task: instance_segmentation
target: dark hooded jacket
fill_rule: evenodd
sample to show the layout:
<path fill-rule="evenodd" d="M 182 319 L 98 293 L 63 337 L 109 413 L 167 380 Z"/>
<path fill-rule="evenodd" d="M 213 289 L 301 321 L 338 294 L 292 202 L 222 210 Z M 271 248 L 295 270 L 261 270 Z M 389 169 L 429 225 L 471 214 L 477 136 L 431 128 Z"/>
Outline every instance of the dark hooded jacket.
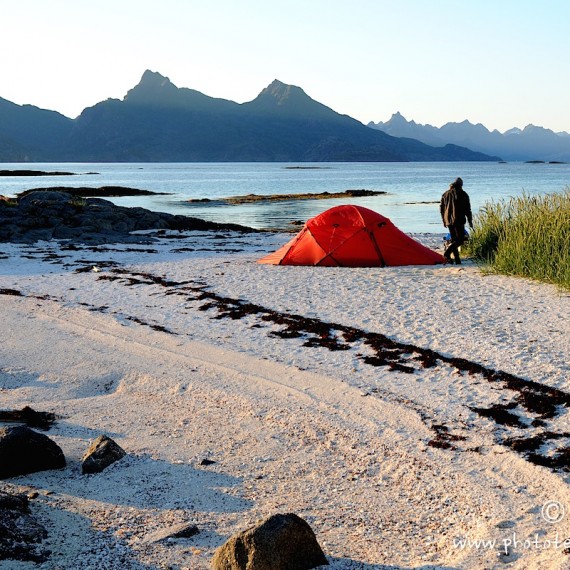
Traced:
<path fill-rule="evenodd" d="M 468 221 L 470 226 L 472 225 L 472 214 L 469 196 L 463 189 L 461 183 L 453 182 L 450 187 L 442 196 L 440 204 L 440 211 L 443 223 L 445 227 L 463 225 Z"/>

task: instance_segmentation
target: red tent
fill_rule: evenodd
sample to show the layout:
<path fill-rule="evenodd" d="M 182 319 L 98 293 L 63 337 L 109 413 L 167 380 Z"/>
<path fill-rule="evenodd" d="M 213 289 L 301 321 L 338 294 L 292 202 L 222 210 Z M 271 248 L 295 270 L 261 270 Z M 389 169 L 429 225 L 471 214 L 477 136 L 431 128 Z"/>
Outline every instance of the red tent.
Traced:
<path fill-rule="evenodd" d="M 343 205 L 329 209 L 306 222 L 304 228 L 290 241 L 275 252 L 260 259 L 259 263 L 282 265 L 307 265 L 361 267 L 415 265 L 431 265 L 445 262 L 445 258 L 414 240 L 401 231 L 387 218 L 367 208 L 353 205 Z"/>

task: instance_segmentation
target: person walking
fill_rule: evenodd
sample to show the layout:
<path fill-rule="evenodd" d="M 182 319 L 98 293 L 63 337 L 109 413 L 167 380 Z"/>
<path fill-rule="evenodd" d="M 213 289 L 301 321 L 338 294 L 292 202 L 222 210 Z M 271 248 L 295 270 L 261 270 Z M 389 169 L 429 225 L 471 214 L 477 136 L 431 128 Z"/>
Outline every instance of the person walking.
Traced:
<path fill-rule="evenodd" d="M 465 241 L 465 225 L 467 220 L 471 229 L 473 229 L 472 214 L 469 195 L 463 190 L 463 181 L 459 176 L 443 194 L 440 203 L 440 211 L 444 227 L 448 228 L 450 236 L 450 242 L 444 252 L 444 256 L 448 262 L 453 263 L 452 256 L 455 264 L 461 264 L 459 248 Z"/>

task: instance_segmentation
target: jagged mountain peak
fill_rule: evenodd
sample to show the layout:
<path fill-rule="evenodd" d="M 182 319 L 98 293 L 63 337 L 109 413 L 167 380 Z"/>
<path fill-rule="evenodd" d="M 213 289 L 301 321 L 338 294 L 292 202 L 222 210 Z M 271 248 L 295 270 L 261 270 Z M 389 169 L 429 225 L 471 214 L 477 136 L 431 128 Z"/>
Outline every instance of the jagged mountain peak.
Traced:
<path fill-rule="evenodd" d="M 273 94 L 277 94 L 285 92 L 289 90 L 293 86 L 286 84 L 278 79 L 274 79 L 265 90 L 269 91 Z"/>
<path fill-rule="evenodd" d="M 551 130 L 540 126 L 532 125 L 534 124 L 529 124 L 523 129 L 523 133 L 555 133 Z"/>
<path fill-rule="evenodd" d="M 192 112 L 206 111 L 211 112 L 221 111 L 239 104 L 227 100 L 211 97 L 193 89 L 185 88 L 180 88 L 173 84 L 170 79 L 157 72 L 146 70 L 138 84 L 128 92 L 123 101 L 128 105 L 146 106 L 154 108 L 174 109 Z"/>
<path fill-rule="evenodd" d="M 283 83 L 282 81 L 275 79 L 264 89 L 259 94 L 254 100 L 248 103 L 244 104 L 244 108 L 260 112 L 272 114 L 276 113 L 281 116 L 287 116 L 293 118 L 308 118 L 319 120 L 345 121 L 356 122 L 356 120 L 337 113 L 330 108 L 315 100 L 305 93 L 303 89 L 297 86 Z"/>
<path fill-rule="evenodd" d="M 392 124 L 397 124 L 395 123 L 402 124 L 407 124 L 408 122 L 404 116 L 398 111 L 397 112 L 393 114 L 388 122 Z"/>
<path fill-rule="evenodd" d="M 129 90 L 127 94 L 124 98 L 124 101 L 130 103 L 147 103 L 156 102 L 161 99 L 168 98 L 178 92 L 178 88 L 166 77 L 157 72 L 146 70 L 143 74 L 140 81 L 136 86 Z"/>
<path fill-rule="evenodd" d="M 387 123 L 368 124 L 373 128 L 379 129 L 393 136 L 413 138 L 429 145 L 438 146 L 444 144 L 454 144 L 466 147 L 489 155 L 500 156 L 507 160 L 530 160 L 534 159 L 549 160 L 569 160 L 570 150 L 568 143 L 570 135 L 564 136 L 548 129 L 530 124 L 523 129 L 515 128 L 506 131 L 502 134 L 497 130 L 490 131 L 481 123 L 473 123 L 466 119 L 460 122 L 449 122 L 438 128 L 433 126 L 416 124 L 412 121 L 406 121 L 398 111 Z"/>
<path fill-rule="evenodd" d="M 262 90 L 256 99 L 256 101 L 265 101 L 265 102 L 280 106 L 293 102 L 296 104 L 300 101 L 313 101 L 301 88 L 293 85 L 286 84 L 275 78 L 269 85 L 269 86 Z"/>
<path fill-rule="evenodd" d="M 408 129 L 412 127 L 418 126 L 415 121 L 408 121 L 400 111 L 396 111 L 398 112 L 393 113 L 389 120 L 385 122 L 380 121 L 377 123 L 372 122 L 368 123 L 368 126 L 374 128 L 387 132 L 391 129 Z"/>
<path fill-rule="evenodd" d="M 172 84 L 169 78 L 164 76 L 158 72 L 154 72 L 147 69 L 143 74 L 139 83 L 139 86 L 145 85 L 146 86 L 158 86 L 163 87 L 168 84 Z"/>

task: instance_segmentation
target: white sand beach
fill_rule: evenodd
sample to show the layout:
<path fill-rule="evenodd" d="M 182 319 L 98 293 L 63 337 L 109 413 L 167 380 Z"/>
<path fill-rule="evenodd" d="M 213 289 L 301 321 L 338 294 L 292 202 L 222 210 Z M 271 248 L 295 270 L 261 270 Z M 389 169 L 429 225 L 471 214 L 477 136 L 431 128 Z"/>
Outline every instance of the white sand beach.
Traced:
<path fill-rule="evenodd" d="M 152 244 L 65 247 L 64 242 L 40 242 L 34 245 L 1 244 L 0 266 L 0 410 L 30 407 L 61 416 L 47 434 L 64 450 L 68 467 L 0 481 L 0 490 L 38 492 L 30 508 L 48 531 L 49 560 L 37 567 L 48 569 L 208 569 L 214 550 L 235 533 L 272 514 L 294 512 L 309 522 L 333 569 L 570 569 L 570 474 L 562 468 L 570 445 L 570 422 L 565 398 L 570 398 L 570 294 L 551 286 L 511 277 L 485 275 L 475 264 L 351 269 L 259 265 L 255 260 L 289 240 L 289 235 L 186 232 L 185 237 L 174 233 Z M 128 455 L 97 475 L 81 475 L 81 456 L 99 434 L 109 435 Z M 155 540 L 156 533 L 182 522 L 194 522 L 201 532 L 188 539 Z M 394 359 L 376 349 L 386 338 L 408 346 L 391 347 Z M 36 568 L 32 563 L 0 561 L 0 569 Z M 430 248 L 441 246 L 441 236 L 415 236 Z"/>

